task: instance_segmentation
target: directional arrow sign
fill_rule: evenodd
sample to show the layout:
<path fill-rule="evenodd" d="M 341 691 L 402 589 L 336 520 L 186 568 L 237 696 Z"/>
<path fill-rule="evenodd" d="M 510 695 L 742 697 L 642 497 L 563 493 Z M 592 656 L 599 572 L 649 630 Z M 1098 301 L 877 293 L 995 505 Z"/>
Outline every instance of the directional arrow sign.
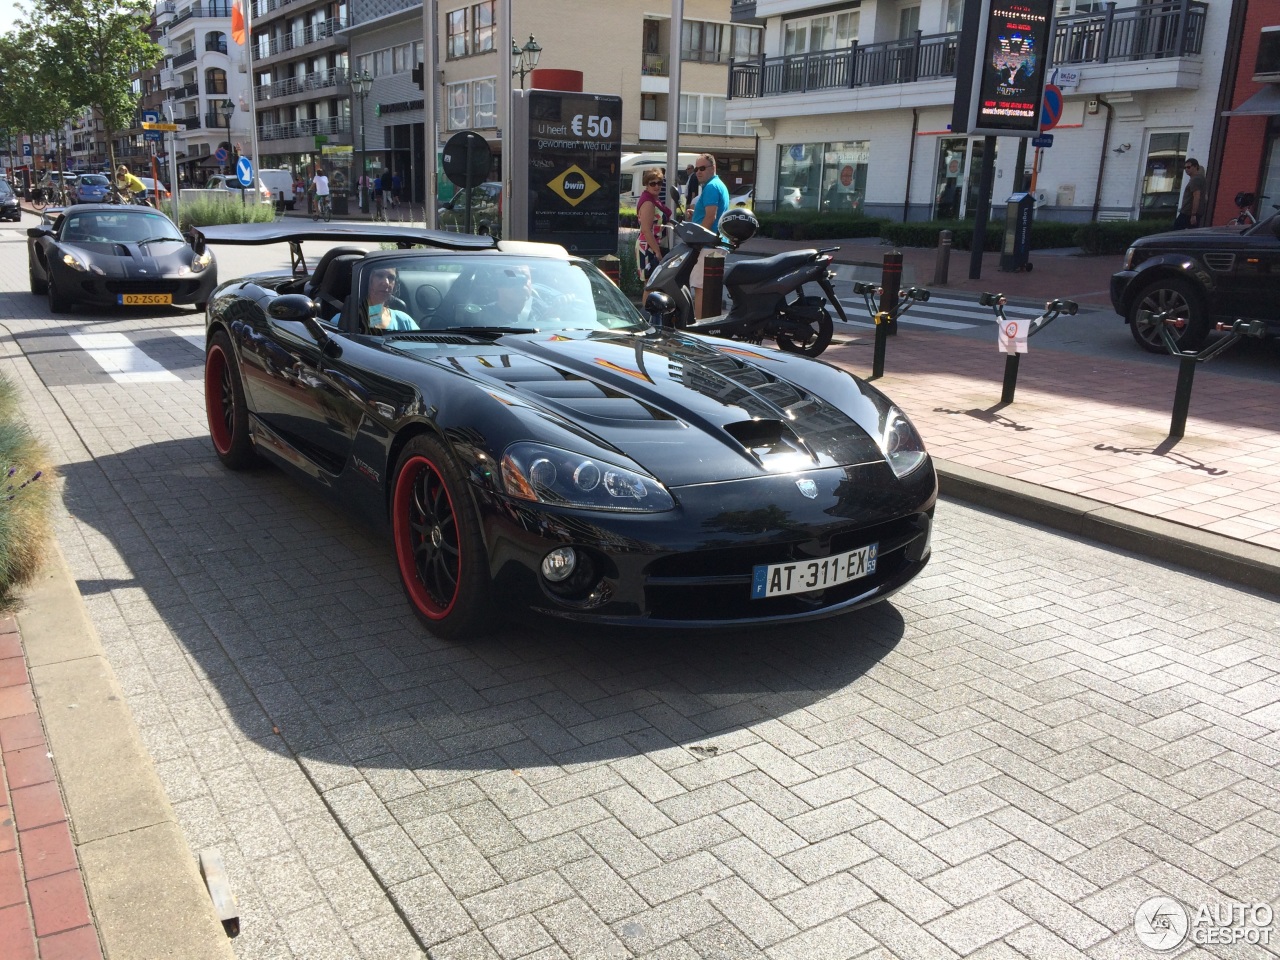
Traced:
<path fill-rule="evenodd" d="M 147 122 L 143 122 L 141 127 L 145 130 L 149 130 L 169 132 L 176 132 L 180 129 L 185 129 L 174 123 Z"/>

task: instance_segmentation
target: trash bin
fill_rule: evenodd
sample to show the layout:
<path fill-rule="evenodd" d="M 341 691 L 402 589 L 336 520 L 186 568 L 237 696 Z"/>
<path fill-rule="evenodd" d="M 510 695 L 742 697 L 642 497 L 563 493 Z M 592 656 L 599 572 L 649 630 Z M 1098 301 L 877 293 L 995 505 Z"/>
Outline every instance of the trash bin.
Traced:
<path fill-rule="evenodd" d="M 335 215 L 339 215 L 344 216 L 349 214 L 349 199 L 347 195 L 343 194 L 333 194 L 330 198 L 331 202 L 332 212 Z"/>
<path fill-rule="evenodd" d="M 1010 196 L 1007 201 L 1005 227 L 999 269 L 1003 272 L 1029 271 L 1033 268 L 1029 261 L 1031 228 L 1033 216 L 1034 196 L 1029 193 L 1018 193 Z"/>

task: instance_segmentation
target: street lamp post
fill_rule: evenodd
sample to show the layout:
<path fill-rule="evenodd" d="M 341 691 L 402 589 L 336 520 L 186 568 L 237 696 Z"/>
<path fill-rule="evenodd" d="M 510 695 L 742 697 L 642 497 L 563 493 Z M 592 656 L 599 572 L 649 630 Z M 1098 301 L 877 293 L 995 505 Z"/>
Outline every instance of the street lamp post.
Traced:
<path fill-rule="evenodd" d="M 367 177 L 365 171 L 365 100 L 371 88 L 372 78 L 367 71 L 354 75 L 351 80 L 351 88 L 354 95 L 359 100 L 360 144 L 360 151 L 358 171 L 359 197 L 359 206 L 362 213 L 369 213 Z"/>
<path fill-rule="evenodd" d="M 236 104 L 228 98 L 223 101 L 219 106 L 219 112 L 226 122 L 228 146 L 233 148 L 234 142 L 232 139 L 231 126 L 231 121 L 236 109 Z M 225 163 L 223 167 L 225 174 Z"/>
<path fill-rule="evenodd" d="M 519 75 L 522 91 L 525 87 L 525 80 L 527 75 L 536 69 L 542 49 L 531 33 L 529 39 L 523 47 L 518 47 L 513 38 L 511 51 L 512 63 L 512 76 Z"/>

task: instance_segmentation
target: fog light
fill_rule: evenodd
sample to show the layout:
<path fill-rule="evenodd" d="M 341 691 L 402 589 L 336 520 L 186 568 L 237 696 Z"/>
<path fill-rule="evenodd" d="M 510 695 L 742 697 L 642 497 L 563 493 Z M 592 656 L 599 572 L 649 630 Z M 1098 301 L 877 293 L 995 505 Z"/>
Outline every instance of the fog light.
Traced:
<path fill-rule="evenodd" d="M 562 582 L 572 575 L 577 565 L 577 558 L 574 549 L 570 547 L 562 547 L 554 550 L 545 556 L 541 564 L 542 575 L 549 581 L 556 583 Z"/>

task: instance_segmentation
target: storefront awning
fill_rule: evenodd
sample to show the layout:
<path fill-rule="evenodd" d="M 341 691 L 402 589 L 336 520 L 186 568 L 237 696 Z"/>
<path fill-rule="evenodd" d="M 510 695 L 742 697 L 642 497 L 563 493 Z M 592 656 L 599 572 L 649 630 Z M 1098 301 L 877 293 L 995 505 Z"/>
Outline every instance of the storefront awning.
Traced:
<path fill-rule="evenodd" d="M 1280 86 L 1268 84 L 1233 110 L 1223 111 L 1222 116 L 1265 116 L 1280 115 Z"/>

